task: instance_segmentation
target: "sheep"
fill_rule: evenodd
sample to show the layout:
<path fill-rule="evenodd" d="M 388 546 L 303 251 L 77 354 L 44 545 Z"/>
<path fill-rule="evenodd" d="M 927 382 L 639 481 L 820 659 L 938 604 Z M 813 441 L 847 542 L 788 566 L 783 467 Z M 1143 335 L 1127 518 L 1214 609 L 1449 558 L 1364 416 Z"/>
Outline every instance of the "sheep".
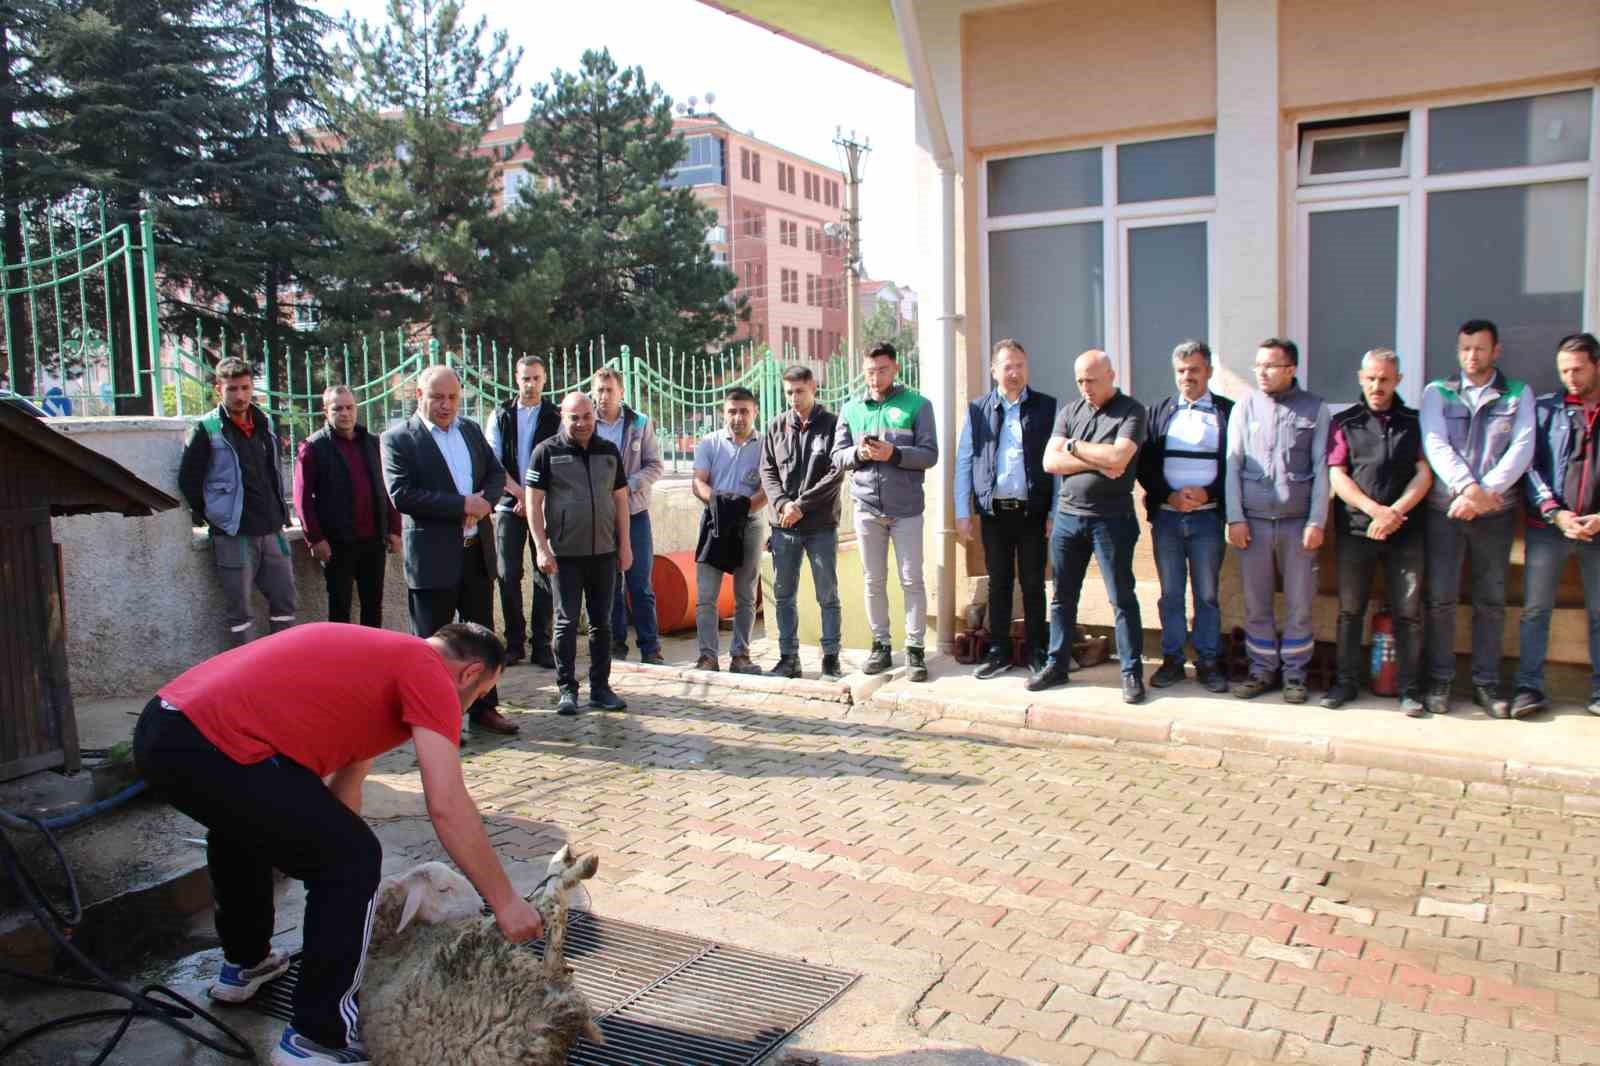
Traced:
<path fill-rule="evenodd" d="M 464 877 L 439 862 L 421 864 L 397 879 L 386 879 L 379 887 L 360 1001 L 363 1036 L 374 1066 L 436 1066 L 447 1063 L 469 1066 L 560 1066 L 581 1037 L 604 1042 L 586 1000 L 574 985 L 564 959 L 568 891 L 597 870 L 598 856 L 575 857 L 565 846 L 550 859 L 547 877 L 529 898 L 545 920 L 546 944 L 543 961 L 524 948 L 505 941 L 491 918 L 480 917 L 481 899 Z"/>

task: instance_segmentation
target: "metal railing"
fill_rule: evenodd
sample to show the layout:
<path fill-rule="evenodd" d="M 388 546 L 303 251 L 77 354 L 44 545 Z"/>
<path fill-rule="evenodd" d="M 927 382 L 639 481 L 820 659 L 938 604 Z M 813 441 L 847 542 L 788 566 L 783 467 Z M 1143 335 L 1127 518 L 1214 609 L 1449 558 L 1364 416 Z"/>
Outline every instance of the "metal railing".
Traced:
<path fill-rule="evenodd" d="M 144 397 L 159 345 L 156 299 L 153 223 L 149 211 L 139 211 L 137 229 L 131 221 L 113 224 L 103 195 L 83 192 L 59 204 L 31 211 L 27 205 L 17 208 L 23 258 L 9 263 L 0 245 L 0 337 L 4 343 L 0 388 L 32 397 L 52 414 L 114 414 L 117 400 Z"/>
<path fill-rule="evenodd" d="M 523 353 L 463 333 L 452 348 L 433 340 L 410 341 L 401 330 L 364 339 L 358 347 L 304 349 L 298 353 L 273 353 L 266 345 L 221 333 L 208 338 L 198 322 L 192 335 L 167 344 L 157 370 L 163 383 L 162 408 L 181 417 L 198 417 L 216 405 L 210 366 L 224 354 L 239 357 L 259 368 L 255 399 L 274 419 L 292 457 L 300 441 L 325 425 L 321 397 L 329 385 L 346 384 L 356 396 L 359 421 L 379 433 L 414 414 L 416 376 L 427 365 L 442 363 L 456 369 L 463 386 L 462 414 L 486 426 L 495 406 L 515 396 L 514 366 Z M 724 393 L 738 385 L 756 394 L 763 420 L 786 409 L 781 374 L 799 358 L 782 358 L 763 345 L 744 345 L 719 353 L 681 352 L 646 338 L 636 352 L 629 344 L 611 350 L 603 337 L 585 344 L 544 354 L 548 375 L 545 396 L 555 400 L 576 389 L 589 390 L 595 371 L 607 366 L 621 374 L 626 403 L 648 416 L 664 459 L 675 473 L 689 468 L 697 440 L 721 426 Z M 819 379 L 819 400 L 835 410 L 865 385 L 841 355 L 824 362 L 805 360 Z M 915 388 L 920 376 L 914 355 L 902 365 L 902 379 Z"/>

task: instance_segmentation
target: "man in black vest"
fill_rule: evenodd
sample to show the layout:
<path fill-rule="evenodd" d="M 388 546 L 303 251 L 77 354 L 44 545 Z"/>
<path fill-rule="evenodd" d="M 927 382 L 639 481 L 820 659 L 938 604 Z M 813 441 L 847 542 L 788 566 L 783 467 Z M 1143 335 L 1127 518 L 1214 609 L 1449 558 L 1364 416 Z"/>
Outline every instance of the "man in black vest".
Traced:
<path fill-rule="evenodd" d="M 359 592 L 362 626 L 382 628 L 382 604 L 387 555 L 400 552 L 401 515 L 393 508 L 384 484 L 378 438 L 357 422 L 357 401 L 352 391 L 342 384 L 327 388 L 323 400 L 327 425 L 302 443 L 297 453 L 294 503 L 309 551 L 323 566 L 327 589 L 329 622 L 350 622 L 353 588 Z"/>
<path fill-rule="evenodd" d="M 522 587 L 524 564 L 531 545 L 524 501 L 524 476 L 533 448 L 559 431 L 562 420 L 555 404 L 541 401 L 548 371 L 538 356 L 523 356 L 515 365 L 516 396 L 498 406 L 485 436 L 504 466 L 508 481 L 494 511 L 495 541 L 501 608 L 510 665 L 524 660 L 524 640 L 529 644 L 528 660 L 541 668 L 552 669 L 556 666 L 551 650 L 552 597 L 549 579 L 535 567 L 532 574 L 532 618 L 525 617 Z"/>
<path fill-rule="evenodd" d="M 1057 401 L 1050 395 L 1030 389 L 1028 355 L 1020 342 L 1007 338 L 995 344 L 990 362 L 995 388 L 971 404 L 958 442 L 954 506 L 959 540 L 970 543 L 975 530 L 971 504 L 976 500 L 988 576 L 988 616 L 993 641 L 987 658 L 975 671 L 976 678 L 989 679 L 1005 673 L 1012 665 L 1010 630 L 1014 581 L 1020 577 L 1027 640 L 1026 661 L 1030 670 L 1042 667 L 1049 640 L 1044 597 L 1046 547 L 1056 495 L 1056 479 L 1044 471 L 1043 460 L 1056 414 Z"/>
<path fill-rule="evenodd" d="M 1409 717 L 1427 717 L 1428 713 L 1416 690 L 1420 649 L 1422 584 L 1425 553 L 1421 520 L 1407 518 L 1425 499 L 1434 480 L 1423 449 L 1419 415 L 1395 395 L 1401 376 L 1395 352 L 1384 347 L 1367 351 L 1358 369 L 1362 400 L 1333 417 L 1329 438 L 1328 459 L 1330 486 L 1336 498 L 1335 521 L 1339 536 L 1339 613 L 1337 623 L 1337 681 L 1320 703 L 1334 709 L 1357 697 L 1361 665 L 1361 643 L 1373 570 L 1382 563 L 1394 631 L 1401 707 Z"/>

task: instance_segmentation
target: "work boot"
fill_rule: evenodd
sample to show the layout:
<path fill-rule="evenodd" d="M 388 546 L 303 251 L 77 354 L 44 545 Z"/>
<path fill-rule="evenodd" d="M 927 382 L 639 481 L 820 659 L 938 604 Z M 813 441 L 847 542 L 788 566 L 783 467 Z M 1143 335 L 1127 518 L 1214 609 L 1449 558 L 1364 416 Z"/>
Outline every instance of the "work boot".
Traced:
<path fill-rule="evenodd" d="M 1497 684 L 1484 684 L 1473 681 L 1473 701 L 1475 705 L 1497 717 L 1504 717 L 1496 713 L 1496 703 L 1507 702 L 1502 695 Z"/>
<path fill-rule="evenodd" d="M 1009 670 L 1012 664 L 1009 656 L 996 649 L 991 649 L 987 657 L 975 670 L 973 676 L 978 679 L 985 680 L 1000 676 Z"/>
<path fill-rule="evenodd" d="M 1234 685 L 1232 691 L 1234 696 L 1241 699 L 1254 699 L 1276 687 L 1275 679 L 1252 673 L 1245 680 Z"/>
<path fill-rule="evenodd" d="M 1496 700 L 1490 714 L 1499 718 L 1522 718 L 1544 709 L 1548 706 L 1548 700 L 1542 692 L 1526 687 L 1518 689 L 1510 700 Z"/>
<path fill-rule="evenodd" d="M 738 674 L 755 675 L 761 675 L 763 671 L 752 661 L 748 655 L 735 655 L 730 660 L 730 672 Z"/>
<path fill-rule="evenodd" d="M 1282 688 L 1284 702 L 1292 704 L 1305 704 L 1308 699 L 1308 691 L 1306 682 L 1304 678 L 1285 678 Z"/>
<path fill-rule="evenodd" d="M 1196 679 L 1207 691 L 1218 694 L 1222 694 L 1228 692 L 1228 682 L 1221 665 L 1217 660 L 1199 660 L 1196 665 Z"/>
<path fill-rule="evenodd" d="M 1149 682 L 1152 687 L 1159 688 L 1168 687 L 1185 679 L 1185 659 L 1181 656 L 1164 656 L 1162 664 L 1152 675 Z"/>
<path fill-rule="evenodd" d="M 1320 702 L 1324 708 L 1337 709 L 1354 700 L 1358 697 L 1358 691 L 1354 685 L 1344 681 L 1339 681 L 1325 695 Z"/>
<path fill-rule="evenodd" d="M 693 669 L 714 672 L 718 672 L 720 668 L 717 659 L 712 656 L 702 654 L 698 658 Z"/>
<path fill-rule="evenodd" d="M 589 705 L 598 709 L 609 711 L 621 711 L 627 708 L 626 702 L 608 686 L 598 688 L 591 686 Z"/>
<path fill-rule="evenodd" d="M 923 647 L 907 646 L 905 653 L 908 669 L 908 679 L 913 682 L 925 682 L 929 680 L 929 676 L 925 661 L 925 655 Z"/>
<path fill-rule="evenodd" d="M 1432 715 L 1444 715 L 1450 713 L 1450 682 L 1435 682 L 1429 687 L 1422 700 L 1426 712 Z"/>
<path fill-rule="evenodd" d="M 1121 684 L 1123 701 L 1128 704 L 1139 704 L 1145 699 L 1146 693 L 1144 682 L 1138 671 L 1122 674 Z"/>
<path fill-rule="evenodd" d="M 875 675 L 883 672 L 891 667 L 892 661 L 891 649 L 888 643 L 874 641 L 867 659 L 862 668 L 863 673 L 869 675 Z"/>
<path fill-rule="evenodd" d="M 841 665 L 839 653 L 823 654 L 821 673 L 823 678 L 832 679 L 840 679 L 844 677 L 844 672 Z"/>
<path fill-rule="evenodd" d="M 1026 691 L 1041 691 L 1069 682 L 1069 672 L 1067 668 L 1047 662 L 1033 672 L 1025 684 Z"/>
<path fill-rule="evenodd" d="M 579 713 L 578 708 L 577 693 L 572 690 L 562 690 L 557 704 L 556 713 L 561 716 L 575 716 Z"/>
<path fill-rule="evenodd" d="M 640 662 L 643 664 L 662 666 L 666 665 L 666 660 L 661 652 L 659 650 L 649 653 L 641 653 Z"/>
<path fill-rule="evenodd" d="M 801 665 L 797 655 L 781 655 L 776 664 L 765 672 L 768 676 L 795 679 L 802 677 Z"/>
<path fill-rule="evenodd" d="M 611 644 L 611 657 L 613 661 L 625 661 L 628 653 L 628 643 L 624 640 L 614 640 Z"/>

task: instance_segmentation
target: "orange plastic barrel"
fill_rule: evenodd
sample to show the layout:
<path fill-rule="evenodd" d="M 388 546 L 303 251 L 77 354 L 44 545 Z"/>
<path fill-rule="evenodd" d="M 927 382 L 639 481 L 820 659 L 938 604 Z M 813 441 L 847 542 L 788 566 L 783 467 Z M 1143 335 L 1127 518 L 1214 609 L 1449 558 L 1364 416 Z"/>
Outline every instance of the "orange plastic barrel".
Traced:
<path fill-rule="evenodd" d="M 695 612 L 697 595 L 696 564 L 693 551 L 681 551 L 670 554 L 657 554 L 653 557 L 651 581 L 655 596 L 659 631 L 668 634 L 695 627 Z M 719 618 L 728 619 L 733 616 L 735 605 L 731 574 L 725 574 L 720 588 L 717 605 Z"/>

